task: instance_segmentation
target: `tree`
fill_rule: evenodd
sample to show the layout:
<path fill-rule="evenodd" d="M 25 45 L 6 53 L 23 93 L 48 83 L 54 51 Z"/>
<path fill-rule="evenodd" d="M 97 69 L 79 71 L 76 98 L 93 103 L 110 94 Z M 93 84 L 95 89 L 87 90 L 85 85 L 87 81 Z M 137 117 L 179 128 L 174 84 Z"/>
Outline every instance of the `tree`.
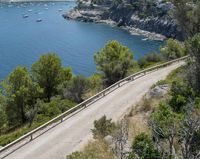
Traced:
<path fill-rule="evenodd" d="M 116 41 L 111 41 L 106 44 L 106 45 L 102 50 L 94 55 L 94 59 L 97 65 L 97 70 L 99 70 L 103 75 L 104 81 L 107 86 L 111 85 L 116 82 L 124 78 L 128 70 L 132 64 L 133 62 L 133 54 L 130 49 L 125 46 L 122 45 Z"/>
<path fill-rule="evenodd" d="M 38 83 L 40 87 L 44 89 L 44 98 L 46 98 L 49 102 L 51 97 L 57 94 L 57 86 L 63 82 L 62 80 L 69 80 L 67 79 L 71 78 L 71 69 L 63 69 L 61 66 L 61 61 L 57 55 L 53 54 L 48 54 L 46 55 L 42 55 L 39 60 L 39 61 L 32 65 L 32 76 L 34 80 L 34 81 Z"/>
<path fill-rule="evenodd" d="M 106 136 L 111 134 L 116 127 L 115 123 L 114 122 L 113 123 L 111 119 L 107 119 L 105 115 L 104 116 L 99 119 L 100 120 L 95 120 L 94 123 L 94 129 L 92 129 L 92 131 L 94 138 L 102 137 L 103 139 Z"/>
<path fill-rule="evenodd" d="M 86 78 L 80 75 L 76 76 L 74 76 L 70 81 L 66 83 L 65 87 L 63 89 L 63 97 L 67 99 L 71 100 L 77 103 L 79 103 L 83 101 L 83 95 L 87 89 L 88 87 L 88 82 Z"/>
<path fill-rule="evenodd" d="M 185 82 L 179 81 L 174 81 L 172 84 L 170 92 L 171 96 L 171 98 L 169 102 L 169 104 L 173 109 L 173 111 L 178 112 L 183 112 L 184 110 L 184 108 L 190 100 L 194 100 L 195 96 L 195 93 L 192 88 L 188 86 L 188 84 L 184 81 Z"/>
<path fill-rule="evenodd" d="M 180 121 L 182 118 L 182 116 L 173 112 L 168 104 L 160 104 L 158 110 L 151 115 L 151 118 L 149 123 L 152 130 L 157 143 L 159 144 L 159 143 L 163 138 L 169 148 L 167 152 L 168 153 L 170 158 L 174 157 L 176 153 L 175 152 L 174 144 L 175 140 L 176 135 L 177 136 L 179 129 L 179 125 Z M 162 147 L 161 145 L 158 147 Z M 165 149 L 161 150 L 164 151 L 164 150 Z"/>
<path fill-rule="evenodd" d="M 161 53 L 161 54 L 165 60 L 172 60 L 178 58 L 179 58 L 185 55 L 185 50 L 184 46 L 181 45 L 177 40 L 169 39 L 168 39 L 165 46 L 161 47 L 160 51 Z"/>
<path fill-rule="evenodd" d="M 63 82 L 68 81 L 72 79 L 72 69 L 69 67 L 65 67 L 67 68 L 63 68 L 61 69 L 60 78 L 61 82 Z"/>
<path fill-rule="evenodd" d="M 178 25 L 182 31 L 185 35 L 185 37 L 187 37 L 194 36 L 195 34 L 200 32 L 200 11 L 199 13 L 200 7 L 200 2 L 197 0 L 171 0 L 175 7 L 174 8 L 173 12 L 173 16 L 178 24 Z"/>
<path fill-rule="evenodd" d="M 132 145 L 132 152 L 130 153 L 128 158 L 131 159 L 137 158 L 136 156 L 138 156 L 138 158 L 142 159 L 160 159 L 161 157 L 160 153 L 159 152 L 155 147 L 153 141 L 149 136 L 144 133 L 142 133 L 137 136 L 136 136 Z"/>
<path fill-rule="evenodd" d="M 184 118 L 181 122 L 180 125 L 179 138 L 178 142 L 179 141 L 181 148 L 182 155 L 184 159 L 190 159 L 188 158 L 195 159 L 200 157 L 200 112 L 199 108 L 195 106 L 195 103 L 189 103 L 185 112 Z"/>
<path fill-rule="evenodd" d="M 199 93 L 200 93 L 200 34 L 198 34 L 193 37 L 187 40 L 186 44 L 187 48 L 188 51 L 190 55 L 192 60 L 190 64 L 191 69 L 189 70 L 193 71 L 188 74 L 192 77 L 190 79 L 192 82 L 192 86 L 194 89 L 195 90 Z"/>
<path fill-rule="evenodd" d="M 37 91 L 32 91 L 35 90 L 36 90 L 30 77 L 28 73 L 28 72 L 27 68 L 23 67 L 16 67 L 13 72 L 10 73 L 7 79 L 3 82 L 3 86 L 5 91 L 5 94 L 7 98 L 6 105 L 6 112 L 9 126 L 18 126 L 21 124 L 25 123 L 27 119 L 26 118 L 26 112 L 30 110 L 30 107 L 34 107 L 30 104 L 34 104 L 34 100 L 37 93 Z"/>
<path fill-rule="evenodd" d="M 5 101 L 4 97 L 0 94 L 0 135 L 2 131 L 5 126 L 7 120 L 5 110 Z"/>

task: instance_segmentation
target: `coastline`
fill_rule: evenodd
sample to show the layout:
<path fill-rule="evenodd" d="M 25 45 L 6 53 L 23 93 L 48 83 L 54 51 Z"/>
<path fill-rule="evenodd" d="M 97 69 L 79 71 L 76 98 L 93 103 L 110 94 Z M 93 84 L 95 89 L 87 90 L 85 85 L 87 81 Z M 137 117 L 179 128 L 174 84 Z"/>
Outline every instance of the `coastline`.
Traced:
<path fill-rule="evenodd" d="M 142 40 L 148 40 L 163 41 L 167 39 L 167 37 L 163 35 L 152 32 L 147 31 L 139 29 L 140 28 L 136 28 L 128 26 L 121 26 L 119 27 L 116 22 L 115 22 L 111 20 L 98 20 L 100 21 L 96 21 L 96 23 L 102 23 L 116 27 L 118 27 L 129 32 L 132 35 L 141 36 L 143 36 L 146 37 Z"/>
<path fill-rule="evenodd" d="M 167 39 L 167 37 L 163 35 L 153 32 L 146 31 L 141 29 L 129 26 L 118 26 L 120 25 L 116 22 L 110 19 L 108 19 L 104 20 L 100 18 L 100 16 L 102 13 L 102 11 L 90 11 L 82 10 L 80 11 L 76 9 L 74 9 L 69 12 L 62 15 L 66 19 L 75 20 L 84 22 L 88 22 L 101 23 L 121 28 L 129 32 L 131 35 L 144 36 L 144 41 L 147 40 L 163 41 Z"/>
<path fill-rule="evenodd" d="M 147 40 L 163 41 L 168 38 L 167 37 L 161 34 L 155 33 L 156 32 L 151 32 L 134 27 L 130 26 L 118 26 L 120 25 L 116 22 L 110 19 L 108 19 L 104 20 L 100 18 L 100 15 L 104 12 L 101 10 L 96 10 L 92 11 L 84 10 L 80 10 L 80 11 L 74 8 L 74 9 L 70 11 L 67 13 L 63 14 L 63 16 L 65 19 L 69 19 L 81 21 L 86 22 L 103 23 L 109 25 L 121 28 L 127 31 L 132 35 L 140 36 L 144 36 L 144 41 Z M 37 2 L 74 2 L 77 0 L 7 0 L 0 0 L 0 3 L 23 3 L 28 2 L 26 3 Z M 85 14 L 87 15 L 84 15 Z"/>

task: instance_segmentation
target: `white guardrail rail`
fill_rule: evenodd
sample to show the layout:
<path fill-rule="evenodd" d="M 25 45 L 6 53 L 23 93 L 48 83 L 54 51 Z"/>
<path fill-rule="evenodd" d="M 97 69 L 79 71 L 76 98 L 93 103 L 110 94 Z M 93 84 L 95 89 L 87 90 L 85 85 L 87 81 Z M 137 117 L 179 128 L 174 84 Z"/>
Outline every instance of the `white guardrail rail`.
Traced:
<path fill-rule="evenodd" d="M 141 77 L 152 71 L 157 70 L 164 67 L 171 65 L 171 64 L 180 62 L 189 59 L 189 56 L 184 56 L 184 57 L 177 59 L 161 64 L 151 67 L 131 75 L 119 81 L 105 89 L 93 96 L 79 104 L 72 108 L 61 114 L 44 124 L 35 129 L 28 133 L 24 135 L 12 142 L 8 144 L 0 149 L 0 157 L 1 159 L 4 158 L 18 149 L 27 143 L 38 137 L 43 134 L 50 129 L 61 123 L 65 120 L 73 116 L 73 114 L 78 112 L 82 110 L 93 103 L 110 93 L 121 86 Z M 21 142 L 24 140 L 25 140 L 23 143 Z M 50 125 L 53 125 L 51 128 Z"/>

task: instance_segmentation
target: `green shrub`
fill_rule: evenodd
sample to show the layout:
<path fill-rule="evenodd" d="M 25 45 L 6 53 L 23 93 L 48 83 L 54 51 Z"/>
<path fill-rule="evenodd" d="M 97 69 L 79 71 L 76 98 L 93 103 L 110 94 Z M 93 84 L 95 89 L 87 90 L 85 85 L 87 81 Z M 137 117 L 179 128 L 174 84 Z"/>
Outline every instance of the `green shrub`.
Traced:
<path fill-rule="evenodd" d="M 0 135 L 5 126 L 7 119 L 6 120 L 6 115 L 5 111 L 1 106 L 0 104 Z"/>
<path fill-rule="evenodd" d="M 161 62 L 162 60 L 161 56 L 160 55 L 160 54 L 155 53 L 151 53 L 149 54 L 148 54 L 138 60 L 138 65 L 142 68 L 146 67 L 155 63 Z"/>
<path fill-rule="evenodd" d="M 111 119 L 107 119 L 105 115 L 104 116 L 99 119 L 100 120 L 95 120 L 94 123 L 94 129 L 92 129 L 92 131 L 94 138 L 103 137 L 104 137 L 110 134 L 115 130 L 116 126 L 114 122 L 113 123 Z"/>
<path fill-rule="evenodd" d="M 195 134 L 193 136 L 191 143 L 191 150 L 193 154 L 197 154 L 198 152 L 199 149 L 200 151 L 200 129 L 199 127 L 199 131 L 195 132 Z"/>
<path fill-rule="evenodd" d="M 53 117 L 61 113 L 61 111 L 60 111 L 58 106 L 56 102 L 54 101 L 49 102 L 51 103 L 46 103 L 42 101 L 40 101 L 39 105 L 38 103 L 39 107 L 38 114 L 41 114 L 47 117 Z"/>
<path fill-rule="evenodd" d="M 171 88 L 170 93 L 171 91 L 171 98 L 169 102 L 169 104 L 173 109 L 174 111 L 179 112 L 183 111 L 183 109 L 190 100 L 194 100 L 195 97 L 195 93 L 191 87 L 188 87 L 186 83 L 178 81 L 174 82 L 173 81 Z"/>
<path fill-rule="evenodd" d="M 171 60 L 179 58 L 187 54 L 186 53 L 185 47 L 176 40 L 172 39 L 168 39 L 166 42 L 165 46 L 161 47 L 160 52 L 164 59 L 167 60 Z"/>
<path fill-rule="evenodd" d="M 63 89 L 63 97 L 66 99 L 72 100 L 74 102 L 79 103 L 83 101 L 84 100 L 83 97 L 84 93 L 87 91 L 88 87 L 88 81 L 84 76 L 78 75 L 79 76 L 74 76 L 66 85 Z"/>
<path fill-rule="evenodd" d="M 136 155 L 141 159 L 160 159 L 161 157 L 161 156 L 158 150 L 157 151 L 151 138 L 152 137 L 150 137 L 144 133 L 141 134 L 135 137 L 134 141 L 132 145 L 132 151 L 129 155 L 128 159 L 135 159 Z"/>
<path fill-rule="evenodd" d="M 83 153 L 81 152 L 73 152 L 73 153 L 67 156 L 66 159 L 83 159 Z"/>

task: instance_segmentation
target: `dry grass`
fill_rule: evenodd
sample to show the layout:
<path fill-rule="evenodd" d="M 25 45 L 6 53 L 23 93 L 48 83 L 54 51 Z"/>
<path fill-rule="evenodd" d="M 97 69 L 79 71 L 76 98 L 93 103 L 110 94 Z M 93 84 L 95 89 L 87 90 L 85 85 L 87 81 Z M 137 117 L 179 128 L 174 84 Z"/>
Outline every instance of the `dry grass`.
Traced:
<path fill-rule="evenodd" d="M 82 152 L 83 152 L 83 158 L 86 159 L 117 159 L 117 158 L 106 142 L 100 139 L 99 140 L 91 141 L 85 146 Z"/>
<path fill-rule="evenodd" d="M 164 100 L 166 100 L 166 98 L 155 98 L 147 99 L 145 96 L 143 99 L 134 106 L 132 108 L 129 112 L 127 116 L 124 117 L 128 120 L 129 133 L 129 137 L 128 146 L 132 146 L 131 145 L 135 137 L 143 132 L 147 134 L 151 134 L 151 131 L 148 126 L 148 121 L 151 113 L 158 107 L 160 102 Z M 116 155 L 106 142 L 102 139 L 97 139 L 99 140 L 92 140 L 86 145 L 84 147 L 80 154 L 80 157 L 76 158 L 77 159 L 117 159 Z"/>
<path fill-rule="evenodd" d="M 147 99 L 144 97 L 134 106 L 133 106 L 128 115 L 129 123 L 129 138 L 131 142 L 135 137 L 136 136 L 144 132 L 144 133 L 149 134 L 151 133 L 151 131 L 148 126 L 148 121 L 151 113 L 155 111 L 155 110 L 159 105 L 160 102 L 166 100 L 166 98 L 155 98 Z"/>
<path fill-rule="evenodd" d="M 135 137 L 143 132 L 148 133 L 150 133 L 150 131 L 147 124 L 147 120 L 144 114 L 137 114 L 132 117 L 129 117 L 129 139 L 131 143 L 132 143 L 132 142 Z"/>

